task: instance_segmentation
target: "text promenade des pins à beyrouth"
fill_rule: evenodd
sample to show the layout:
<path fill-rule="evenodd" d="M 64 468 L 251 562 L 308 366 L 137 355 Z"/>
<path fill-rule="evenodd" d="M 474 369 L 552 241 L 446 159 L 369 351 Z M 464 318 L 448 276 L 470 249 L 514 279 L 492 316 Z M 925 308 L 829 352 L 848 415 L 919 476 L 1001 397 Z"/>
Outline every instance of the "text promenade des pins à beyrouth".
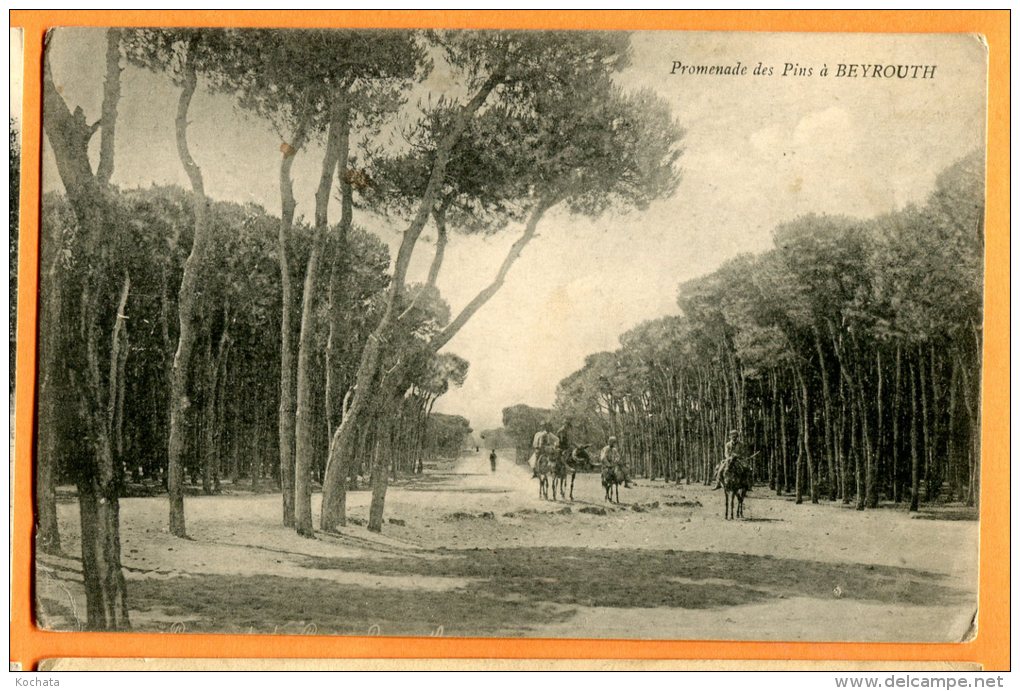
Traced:
<path fill-rule="evenodd" d="M 784 62 L 781 68 L 760 62 L 753 67 L 740 61 L 726 65 L 717 65 L 689 64 L 678 60 L 673 62 L 669 74 L 674 75 L 737 77 L 751 76 L 766 77 L 817 77 L 881 79 L 934 79 L 938 65 L 895 64 L 870 64 L 842 63 L 815 65 L 804 65 L 794 62 Z"/>

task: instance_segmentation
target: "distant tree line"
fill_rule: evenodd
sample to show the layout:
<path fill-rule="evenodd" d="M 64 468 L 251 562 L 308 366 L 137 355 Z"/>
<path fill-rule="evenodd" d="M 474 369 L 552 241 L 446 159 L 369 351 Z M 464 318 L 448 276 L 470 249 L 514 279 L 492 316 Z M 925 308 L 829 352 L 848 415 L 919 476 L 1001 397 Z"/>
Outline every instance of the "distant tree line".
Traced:
<path fill-rule="evenodd" d="M 683 314 L 649 321 L 622 335 L 620 350 L 589 355 L 583 367 L 558 385 L 556 414 L 619 437 L 626 455 L 643 475 L 679 482 L 708 482 L 721 457 L 728 429 L 740 430 L 750 451 L 756 480 L 783 494 L 855 504 L 858 509 L 875 507 L 881 499 L 907 503 L 915 511 L 922 501 L 954 500 L 977 504 L 980 484 L 980 393 L 982 333 L 984 166 L 982 157 L 974 153 L 942 172 L 927 202 L 869 220 L 807 215 L 775 229 L 775 248 L 762 254 L 737 256 L 712 273 L 679 286 L 678 303 Z"/>
<path fill-rule="evenodd" d="M 479 434 L 481 446 L 488 449 L 501 449 L 514 448 L 515 444 L 513 439 L 502 426 L 497 428 L 484 430 Z"/>
<path fill-rule="evenodd" d="M 521 404 L 517 404 L 503 409 L 502 414 L 503 426 L 495 430 L 487 431 L 485 434 L 504 442 L 505 446 L 514 448 L 517 462 L 527 461 L 533 450 L 532 445 L 535 434 L 546 425 L 555 433 L 568 419 L 571 424 L 571 445 L 582 445 L 586 444 L 598 449 L 605 445 L 608 436 L 607 429 L 599 419 L 583 415 L 571 414 L 560 408 L 548 409 Z"/>
<path fill-rule="evenodd" d="M 207 272 L 199 296 L 195 352 L 191 359 L 189 408 L 193 417 L 186 429 L 183 459 L 184 478 L 206 493 L 219 492 L 222 480 L 237 486 L 243 479 L 251 489 L 280 489 L 277 419 L 280 392 L 271 384 L 279 367 L 279 341 L 266 335 L 279 331 L 280 297 L 276 251 L 277 220 L 258 206 L 208 201 L 212 243 L 206 260 L 217 269 Z M 118 244 L 107 266 L 114 276 L 130 275 L 118 359 L 109 375 L 113 384 L 111 442 L 122 482 L 167 481 L 169 379 L 175 341 L 178 285 L 194 228 L 189 193 L 173 186 L 121 191 L 113 201 L 121 220 L 113 228 Z M 319 324 L 311 362 L 311 417 L 318 442 L 313 446 L 312 477 L 322 481 L 329 442 L 326 356 L 330 309 L 339 306 L 341 328 L 334 334 L 332 379 L 337 390 L 346 391 L 366 336 L 379 316 L 379 302 L 387 284 L 388 250 L 379 239 L 355 226 L 348 232 L 343 263 L 351 265 L 332 300 L 314 315 Z M 392 437 L 386 436 L 393 473 L 412 470 L 419 458 L 451 453 L 450 422 L 430 426 L 429 418 L 434 400 L 464 381 L 469 364 L 455 355 L 445 353 L 420 360 L 408 369 L 410 388 L 393 418 Z M 41 284 L 45 315 L 79 319 L 81 284 L 87 277 L 79 227 L 64 196 L 49 194 L 44 199 L 43 265 L 49 278 Z M 80 454 L 86 453 L 89 432 L 79 411 L 45 405 L 40 412 L 40 450 L 55 476 L 46 485 L 75 480 Z M 78 334 L 65 326 L 43 330 L 42 353 L 63 363 L 46 382 L 58 402 L 72 402 L 89 359 Z M 434 293 L 420 299 L 404 322 L 409 332 L 430 328 L 431 319 L 440 324 L 449 311 Z M 291 254 L 300 261 L 309 255 L 312 231 L 305 223 L 295 223 Z M 357 463 L 351 476 L 365 475 L 367 465 Z M 360 444 L 372 447 L 375 434 L 366 434 Z M 456 429 L 471 430 L 462 418 Z"/>
<path fill-rule="evenodd" d="M 531 454 L 534 435 L 547 423 L 552 428 L 555 423 L 552 410 L 534 407 L 522 403 L 503 409 L 502 414 L 503 424 L 502 431 L 511 441 L 516 453 L 517 462 L 524 462 Z"/>

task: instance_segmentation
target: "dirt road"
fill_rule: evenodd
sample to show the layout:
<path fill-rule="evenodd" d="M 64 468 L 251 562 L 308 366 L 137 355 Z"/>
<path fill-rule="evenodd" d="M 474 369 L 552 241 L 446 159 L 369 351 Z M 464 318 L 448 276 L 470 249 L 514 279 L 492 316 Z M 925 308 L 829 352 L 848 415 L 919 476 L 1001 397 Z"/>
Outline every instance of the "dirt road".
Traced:
<path fill-rule="evenodd" d="M 746 521 L 724 521 L 721 494 L 700 486 L 638 481 L 638 487 L 621 491 L 622 505 L 606 504 L 597 474 L 578 474 L 573 503 L 539 500 L 536 481 L 504 451 L 493 474 L 485 450 L 395 484 L 388 493 L 384 534 L 366 531 L 369 492 L 353 492 L 349 498 L 350 525 L 340 534 L 304 540 L 279 524 L 279 495 L 238 492 L 186 500 L 190 541 L 166 533 L 166 498 L 124 499 L 122 506 L 122 543 L 133 626 L 143 630 L 431 635 L 692 639 L 958 641 L 969 635 L 976 606 L 978 524 L 945 510 L 914 519 L 900 507 L 860 512 L 836 504 L 800 505 L 758 487 L 747 499 Z M 76 503 L 58 507 L 66 557 L 41 557 L 38 578 L 38 593 L 47 627 L 74 629 L 83 610 Z"/>

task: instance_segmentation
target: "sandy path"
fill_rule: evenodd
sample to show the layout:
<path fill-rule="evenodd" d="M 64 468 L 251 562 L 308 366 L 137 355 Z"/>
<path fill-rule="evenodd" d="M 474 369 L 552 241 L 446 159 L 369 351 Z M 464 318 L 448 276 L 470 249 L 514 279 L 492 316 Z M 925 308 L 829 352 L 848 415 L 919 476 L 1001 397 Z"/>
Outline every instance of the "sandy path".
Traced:
<path fill-rule="evenodd" d="M 303 540 L 279 524 L 279 495 L 239 494 L 186 499 L 189 540 L 175 539 L 165 531 L 166 498 L 124 499 L 122 506 L 123 557 L 130 583 L 171 580 L 261 576 L 321 583 L 323 591 L 393 594 L 436 599 L 436 611 L 426 612 L 429 621 L 443 621 L 443 597 L 457 596 L 458 616 L 474 618 L 470 596 L 489 603 L 523 599 L 532 609 L 511 610 L 522 621 L 508 622 L 505 631 L 536 636 L 805 640 L 959 640 L 967 634 L 976 604 L 978 524 L 972 521 L 916 520 L 899 508 L 860 512 L 830 503 L 798 506 L 759 487 L 748 497 L 746 521 L 724 521 L 721 494 L 702 487 L 639 481 L 637 488 L 622 491 L 623 508 L 606 505 L 596 474 L 578 475 L 574 503 L 541 501 L 529 469 L 509 462 L 510 452 L 501 452 L 496 473 L 490 472 L 486 449 L 420 477 L 397 482 L 387 494 L 385 531 L 380 536 L 352 523 L 342 535 Z M 67 558 L 43 557 L 39 573 L 39 594 L 44 600 L 85 609 L 79 583 L 77 506 L 68 502 L 58 507 Z M 203 615 L 167 614 L 178 603 L 171 596 L 163 605 L 131 613 L 136 627 L 161 628 L 171 621 L 196 621 Z M 362 491 L 349 494 L 349 514 L 355 523 L 367 518 L 370 493 Z M 498 622 L 468 623 L 454 620 L 445 628 L 484 635 L 501 632 Z M 74 626 L 64 607 L 49 622 L 56 627 Z M 632 588 L 632 594 L 602 606 L 616 586 Z M 387 624 L 399 630 L 402 613 L 396 603 Z M 527 612 L 552 613 L 534 622 Z M 313 496 L 313 509 L 317 515 L 320 495 Z"/>

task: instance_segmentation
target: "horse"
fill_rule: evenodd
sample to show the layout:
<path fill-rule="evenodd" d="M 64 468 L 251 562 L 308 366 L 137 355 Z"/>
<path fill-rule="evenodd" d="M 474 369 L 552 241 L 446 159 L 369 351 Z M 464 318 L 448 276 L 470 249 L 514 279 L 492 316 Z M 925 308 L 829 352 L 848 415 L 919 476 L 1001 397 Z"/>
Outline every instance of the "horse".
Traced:
<path fill-rule="evenodd" d="M 602 469 L 601 478 L 602 484 L 605 490 L 605 500 L 613 503 L 612 494 L 613 488 L 615 485 L 616 495 L 615 503 L 619 503 L 619 486 L 624 482 L 623 477 L 618 474 L 614 466 L 608 465 Z"/>
<path fill-rule="evenodd" d="M 554 498 L 556 482 L 559 482 L 561 496 L 566 499 L 566 477 L 568 473 L 570 477 L 569 500 L 573 502 L 573 491 L 578 467 L 588 468 L 591 463 L 591 458 L 587 450 L 588 445 L 574 447 L 570 454 L 570 463 L 563 461 L 562 456 L 556 470 L 556 474 L 554 478 Z"/>
<path fill-rule="evenodd" d="M 752 487 L 752 478 L 751 467 L 737 459 L 731 459 L 722 473 L 722 482 L 724 491 L 725 509 L 724 514 L 726 520 L 744 517 L 743 508 L 745 496 Z"/>
<path fill-rule="evenodd" d="M 576 447 L 570 451 L 564 449 L 559 451 L 554 458 L 552 478 L 552 489 L 553 497 L 555 501 L 558 487 L 560 499 L 567 499 L 567 492 L 566 487 L 568 474 L 570 478 L 570 501 L 573 501 L 573 488 L 576 475 L 576 465 L 590 459 L 583 447 Z M 568 457 L 572 463 L 567 461 Z"/>
<path fill-rule="evenodd" d="M 569 465 L 566 460 L 568 453 L 566 450 L 558 450 L 554 455 L 552 460 L 551 477 L 552 498 L 555 502 L 557 495 L 557 489 L 561 499 L 566 499 L 566 478 L 568 473 L 573 474 L 573 470 Z"/>

